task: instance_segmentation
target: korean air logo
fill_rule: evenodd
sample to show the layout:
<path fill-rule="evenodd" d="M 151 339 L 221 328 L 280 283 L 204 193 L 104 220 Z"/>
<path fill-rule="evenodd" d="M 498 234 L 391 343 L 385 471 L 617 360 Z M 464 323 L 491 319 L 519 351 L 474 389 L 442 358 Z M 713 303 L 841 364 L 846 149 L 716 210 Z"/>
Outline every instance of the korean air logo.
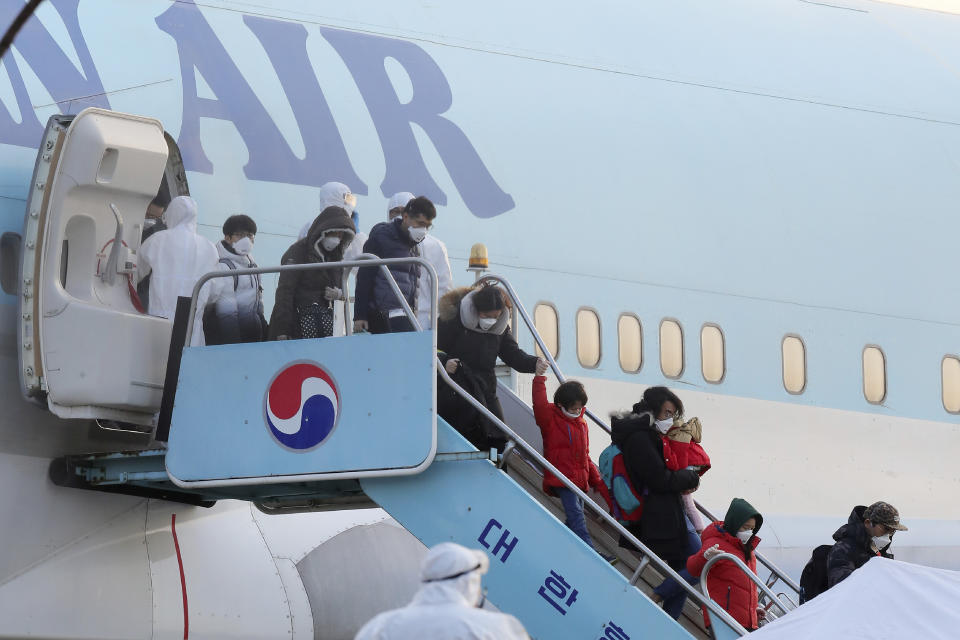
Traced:
<path fill-rule="evenodd" d="M 274 439 L 283 446 L 296 451 L 306 451 L 323 443 L 335 429 L 340 411 L 339 393 L 335 382 L 330 374 L 318 364 L 311 362 L 299 362 L 287 366 L 275 375 L 268 388 L 265 400 L 265 415 L 267 426 Z"/>

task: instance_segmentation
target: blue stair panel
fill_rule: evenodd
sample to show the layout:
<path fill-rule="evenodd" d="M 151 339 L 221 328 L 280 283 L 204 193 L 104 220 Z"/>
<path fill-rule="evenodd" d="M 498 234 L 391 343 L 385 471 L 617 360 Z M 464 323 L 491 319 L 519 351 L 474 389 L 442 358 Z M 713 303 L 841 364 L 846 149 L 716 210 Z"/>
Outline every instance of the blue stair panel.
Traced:
<path fill-rule="evenodd" d="M 410 333 L 198 347 L 184 349 L 168 444 L 166 469 L 176 484 L 202 483 L 209 487 L 246 477 L 251 485 L 290 476 L 311 476 L 302 480 L 322 480 L 375 473 L 390 474 L 414 473 L 429 465 L 435 452 L 435 350 L 432 332 Z"/>
<path fill-rule="evenodd" d="M 638 591 L 616 569 L 607 563 L 502 471 L 486 460 L 437 461 L 425 473 L 402 478 L 363 479 L 361 483 L 366 493 L 428 547 L 447 540 L 488 551 L 492 569 L 484 580 L 491 601 L 503 610 L 519 617 L 533 638 L 633 639 L 646 638 L 689 640 L 690 634 Z M 438 452 L 460 452 L 474 449 L 470 444 L 442 420 L 438 421 Z"/>

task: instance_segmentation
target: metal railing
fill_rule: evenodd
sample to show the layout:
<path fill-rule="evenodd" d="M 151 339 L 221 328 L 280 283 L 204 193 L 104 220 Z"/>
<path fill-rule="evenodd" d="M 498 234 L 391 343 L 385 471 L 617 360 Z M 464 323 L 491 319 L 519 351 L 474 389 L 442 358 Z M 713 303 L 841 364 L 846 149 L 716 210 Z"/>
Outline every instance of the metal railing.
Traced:
<path fill-rule="evenodd" d="M 371 254 L 361 254 L 357 260 L 333 262 L 298 264 L 217 271 L 207 273 L 200 277 L 193 288 L 185 339 L 185 345 L 190 346 L 194 330 L 198 298 L 203 287 L 208 281 L 217 278 L 236 277 L 269 273 L 280 273 L 288 271 L 307 271 L 337 269 L 343 269 L 341 281 L 345 298 L 348 298 L 347 285 L 349 270 L 354 267 L 379 267 L 415 330 L 420 331 L 421 327 L 415 313 L 402 293 L 390 270 L 390 265 L 395 265 L 415 263 L 426 269 L 431 279 L 431 313 L 435 324 L 438 295 L 438 278 L 435 268 L 423 257 L 410 257 L 383 259 Z M 352 335 L 352 322 L 348 300 L 344 299 L 344 322 L 346 335 Z"/>
<path fill-rule="evenodd" d="M 782 581 L 796 593 L 799 598 L 800 589 L 799 585 L 792 580 L 787 574 L 780 569 L 771 561 L 759 553 L 754 552 L 758 561 L 770 570 L 770 574 L 765 583 L 768 587 L 772 587 L 778 581 Z M 697 508 L 700 512 L 709 518 L 712 523 L 719 520 L 708 510 L 698 502 L 694 501 Z"/>
<path fill-rule="evenodd" d="M 536 328 L 535 324 L 530 317 L 512 286 L 506 278 L 493 274 L 486 274 L 478 282 L 488 281 L 502 286 L 510 298 L 513 305 L 513 311 L 514 319 L 518 315 L 522 318 L 530 333 L 558 380 L 563 383 L 566 379 Z M 761 554 L 756 553 L 757 560 L 772 572 L 767 581 L 767 586 L 772 586 L 780 579 L 793 590 L 799 598 L 800 588 L 789 576 Z M 612 433 L 609 425 L 590 410 L 586 408 L 585 413 L 589 418 L 609 435 Z M 712 522 L 717 520 L 709 511 L 698 502 L 694 501 L 698 510 L 709 518 Z"/>
<path fill-rule="evenodd" d="M 720 561 L 729 561 L 736 565 L 763 593 L 770 601 L 765 610 L 769 611 L 770 606 L 777 606 L 784 615 L 798 606 L 787 594 L 782 594 L 792 606 L 788 609 L 774 592 L 737 556 L 727 552 L 721 552 L 707 560 L 701 572 L 700 579 L 700 587 L 704 595 L 710 599 L 708 584 L 708 575 L 711 569 Z"/>
<path fill-rule="evenodd" d="M 688 595 L 701 606 L 717 616 L 740 635 L 746 635 L 746 629 L 735 620 L 714 601 L 706 597 L 689 584 L 604 509 L 598 505 L 543 456 L 496 416 L 482 403 L 472 396 L 451 379 L 442 363 L 438 359 L 436 368 L 443 381 L 469 403 L 508 438 L 508 447 L 511 442 L 514 448 L 520 448 L 528 456 L 554 475 L 570 490 L 582 500 L 584 505 L 609 524 L 638 550 L 641 556 L 641 567 L 635 575 L 637 578 L 641 569 L 652 563 L 666 577 L 673 579 L 687 591 Z"/>

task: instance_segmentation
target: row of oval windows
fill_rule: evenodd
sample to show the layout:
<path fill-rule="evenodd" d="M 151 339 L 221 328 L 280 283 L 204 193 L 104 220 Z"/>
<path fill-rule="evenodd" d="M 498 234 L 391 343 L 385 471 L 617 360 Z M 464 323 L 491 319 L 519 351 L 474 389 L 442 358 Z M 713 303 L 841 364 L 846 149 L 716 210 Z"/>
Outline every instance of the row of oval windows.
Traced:
<path fill-rule="evenodd" d="M 593 309 L 581 308 L 576 315 L 576 346 L 578 362 L 585 368 L 597 368 L 601 359 L 600 318 Z M 704 380 L 715 385 L 721 383 L 725 375 L 725 342 L 723 333 L 718 325 L 708 323 L 702 327 L 700 336 L 701 370 Z M 635 314 L 623 313 L 618 320 L 619 365 L 626 373 L 638 373 L 643 364 L 643 345 L 642 328 L 639 318 Z M 666 318 L 661 321 L 659 329 L 660 369 L 666 377 L 676 379 L 684 373 L 683 329 L 677 320 Z M 792 394 L 802 394 L 806 386 L 806 366 L 805 345 L 798 335 L 786 335 L 781 342 L 782 379 L 785 390 Z M 884 353 L 878 346 L 867 345 L 862 354 L 863 391 L 866 401 L 880 405 L 886 397 L 886 369 Z M 951 413 L 960 413 L 960 358 L 948 355 L 943 358 L 941 366 L 942 400 L 945 410 Z M 546 347 L 555 358 L 559 352 L 559 323 L 556 309 L 550 303 L 538 303 L 534 311 L 534 323 Z"/>

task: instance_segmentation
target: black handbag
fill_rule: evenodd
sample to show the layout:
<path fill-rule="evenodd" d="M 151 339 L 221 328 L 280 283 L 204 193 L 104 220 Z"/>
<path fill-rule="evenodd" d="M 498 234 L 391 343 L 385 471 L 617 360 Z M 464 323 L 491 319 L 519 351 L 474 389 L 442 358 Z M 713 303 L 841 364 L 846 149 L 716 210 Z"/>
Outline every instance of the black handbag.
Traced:
<path fill-rule="evenodd" d="M 328 305 L 322 305 L 318 303 L 313 303 L 308 306 L 299 308 L 298 312 L 300 323 L 301 337 L 306 339 L 315 338 L 329 337 L 333 335 L 334 325 L 334 311 L 332 307 Z"/>

